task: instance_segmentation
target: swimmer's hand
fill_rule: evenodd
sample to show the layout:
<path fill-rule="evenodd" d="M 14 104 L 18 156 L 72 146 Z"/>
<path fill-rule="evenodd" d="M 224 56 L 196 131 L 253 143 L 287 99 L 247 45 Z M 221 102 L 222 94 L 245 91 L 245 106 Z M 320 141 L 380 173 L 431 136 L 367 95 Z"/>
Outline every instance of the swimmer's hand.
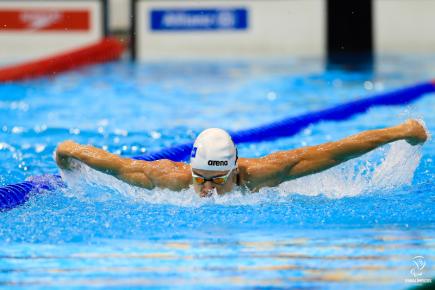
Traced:
<path fill-rule="evenodd" d="M 426 130 L 422 124 L 418 121 L 413 119 L 410 119 L 400 125 L 404 128 L 405 139 L 409 144 L 414 145 L 420 144 L 425 142 L 428 138 L 428 134 Z"/>
<path fill-rule="evenodd" d="M 56 162 L 59 167 L 60 168 L 64 170 L 72 170 L 71 161 L 72 155 L 79 145 L 71 140 L 67 140 L 59 144 L 56 150 L 56 154 L 55 155 Z"/>

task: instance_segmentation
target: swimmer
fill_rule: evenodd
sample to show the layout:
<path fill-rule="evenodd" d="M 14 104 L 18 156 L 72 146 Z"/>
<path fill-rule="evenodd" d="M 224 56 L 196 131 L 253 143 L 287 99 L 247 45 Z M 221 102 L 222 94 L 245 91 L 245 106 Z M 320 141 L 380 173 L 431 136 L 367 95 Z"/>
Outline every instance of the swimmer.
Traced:
<path fill-rule="evenodd" d="M 154 161 L 146 161 L 124 158 L 89 145 L 81 145 L 71 141 L 65 141 L 58 146 L 56 152 L 56 161 L 59 167 L 64 170 L 72 170 L 71 159 L 79 160 L 94 169 L 113 176 L 132 185 L 148 189 L 159 188 L 166 188 L 176 191 L 183 190 L 193 185 L 195 191 L 202 197 L 209 196 L 214 193 L 223 194 L 232 190 L 237 186 L 250 191 L 256 191 L 264 187 L 273 187 L 290 180 L 312 174 L 317 173 L 364 154 L 385 144 L 399 140 L 406 140 L 410 145 L 415 145 L 425 142 L 428 136 L 424 127 L 417 120 L 410 120 L 393 127 L 366 131 L 337 141 L 285 151 L 280 151 L 258 158 L 238 158 L 237 150 L 229 134 L 225 130 L 214 128 L 208 129 L 199 134 L 195 142 L 191 153 L 190 164 L 175 162 L 165 159 Z"/>

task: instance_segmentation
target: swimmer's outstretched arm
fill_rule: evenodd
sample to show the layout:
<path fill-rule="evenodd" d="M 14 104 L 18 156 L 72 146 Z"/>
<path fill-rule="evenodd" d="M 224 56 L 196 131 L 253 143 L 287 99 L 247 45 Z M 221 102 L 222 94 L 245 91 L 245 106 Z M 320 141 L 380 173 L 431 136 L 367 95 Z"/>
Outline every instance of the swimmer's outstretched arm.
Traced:
<path fill-rule="evenodd" d="M 157 187 L 164 188 L 168 188 L 172 190 L 180 190 L 189 186 L 191 182 L 191 173 L 190 166 L 184 163 L 177 162 L 173 162 L 169 160 L 160 160 L 151 162 L 138 160 L 134 160 L 129 158 L 123 158 L 117 155 L 89 145 L 81 145 L 72 141 L 66 141 L 58 145 L 56 152 L 56 162 L 61 169 L 71 170 L 71 159 L 75 159 L 80 161 L 94 169 L 113 176 L 121 180 L 133 185 L 149 189 Z"/>
<path fill-rule="evenodd" d="M 315 146 L 310 146 L 288 151 L 282 151 L 271 154 L 261 158 L 244 160 L 246 171 L 247 186 L 256 189 L 266 186 L 275 186 L 285 181 L 315 173 L 322 171 L 354 158 L 358 157 L 368 152 L 385 144 L 399 140 L 405 140 L 412 145 L 414 145 L 425 142 L 428 137 L 426 131 L 420 123 L 414 120 L 409 120 L 399 125 L 383 129 L 366 131 L 343 139 L 335 142 L 331 142 Z"/>

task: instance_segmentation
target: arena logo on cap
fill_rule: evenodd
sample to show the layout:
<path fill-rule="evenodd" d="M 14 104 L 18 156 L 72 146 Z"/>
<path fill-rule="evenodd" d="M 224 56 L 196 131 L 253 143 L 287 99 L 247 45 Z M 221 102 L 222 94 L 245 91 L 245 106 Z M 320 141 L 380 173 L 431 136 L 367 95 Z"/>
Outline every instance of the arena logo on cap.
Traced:
<path fill-rule="evenodd" d="M 151 30 L 156 31 L 204 30 L 246 30 L 248 26 L 248 13 L 247 9 L 241 8 L 228 8 L 206 9 L 178 9 L 155 9 L 150 11 L 150 20 Z"/>
<path fill-rule="evenodd" d="M 226 166 L 228 165 L 228 161 L 221 161 L 213 160 L 209 160 L 208 163 L 209 166 Z"/>
<path fill-rule="evenodd" d="M 86 31 L 90 29 L 90 14 L 88 10 L 72 10 L 50 9 L 19 9 L 13 10 L 7 9 L 9 10 L 0 10 L 0 18 L 2 21 L 2 25 L 0 26 L 0 30 L 20 30 L 43 31 L 61 31 L 65 32 L 72 31 Z"/>

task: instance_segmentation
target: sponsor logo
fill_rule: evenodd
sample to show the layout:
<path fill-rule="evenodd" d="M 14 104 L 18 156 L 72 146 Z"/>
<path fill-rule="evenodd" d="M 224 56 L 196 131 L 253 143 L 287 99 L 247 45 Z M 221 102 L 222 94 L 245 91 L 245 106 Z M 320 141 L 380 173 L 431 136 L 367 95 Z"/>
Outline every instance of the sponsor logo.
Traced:
<path fill-rule="evenodd" d="M 151 30 L 157 31 L 197 30 L 246 30 L 248 26 L 248 11 L 242 7 L 237 9 L 231 8 L 225 9 L 159 9 L 151 10 L 150 14 Z"/>
<path fill-rule="evenodd" d="M 42 31 L 61 31 L 65 32 L 70 31 L 88 31 L 90 28 L 90 12 L 87 10 L 71 10 L 49 9 L 19 9 L 15 10 L 0 10 L 0 30 L 19 30 Z"/>
<path fill-rule="evenodd" d="M 40 30 L 48 27 L 59 21 L 63 16 L 59 11 L 24 11 L 26 12 L 22 12 L 19 16 L 21 21 L 24 22 L 29 29 L 38 30 Z"/>
<path fill-rule="evenodd" d="M 208 163 L 209 166 L 226 166 L 228 165 L 228 161 L 223 161 L 209 160 Z"/>

